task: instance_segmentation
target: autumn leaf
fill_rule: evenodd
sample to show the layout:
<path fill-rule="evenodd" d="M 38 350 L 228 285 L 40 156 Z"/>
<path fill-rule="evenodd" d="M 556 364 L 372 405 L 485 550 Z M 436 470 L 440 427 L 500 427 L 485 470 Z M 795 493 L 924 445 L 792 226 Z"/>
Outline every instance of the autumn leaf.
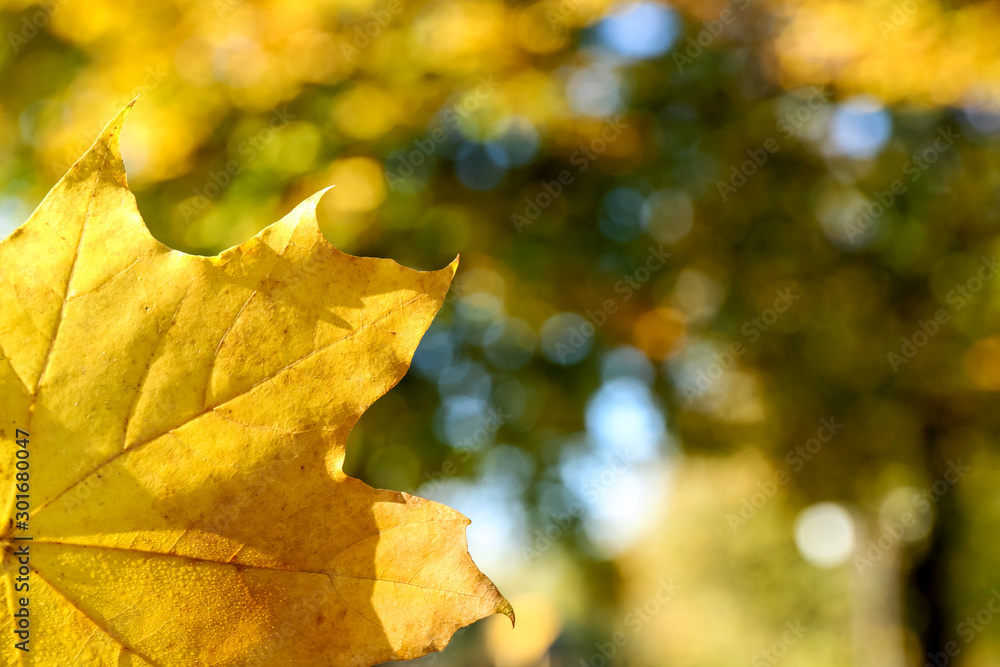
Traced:
<path fill-rule="evenodd" d="M 320 192 L 250 240 L 215 257 L 192 256 L 163 246 L 148 233 L 128 186 L 117 142 L 128 107 L 111 122 L 96 143 L 50 192 L 27 222 L 0 244 L 0 495 L 3 505 L 3 613 L 0 656 L 4 665 L 364 665 L 415 657 L 444 648 L 455 630 L 492 613 L 514 613 L 467 553 L 464 516 L 447 507 L 406 494 L 374 489 L 342 473 L 346 437 L 362 412 L 403 377 L 421 337 L 442 303 L 458 264 L 430 273 L 407 269 L 390 260 L 347 256 L 325 242 L 315 218 Z"/>

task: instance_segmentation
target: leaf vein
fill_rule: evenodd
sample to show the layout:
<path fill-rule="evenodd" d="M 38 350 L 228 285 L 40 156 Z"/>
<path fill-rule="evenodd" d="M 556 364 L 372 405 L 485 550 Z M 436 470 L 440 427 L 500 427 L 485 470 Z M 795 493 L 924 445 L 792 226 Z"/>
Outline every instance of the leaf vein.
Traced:
<path fill-rule="evenodd" d="M 297 365 L 318 354 L 324 352 L 383 320 L 398 312 L 398 308 L 387 312 L 364 327 L 358 327 L 340 338 L 294 361 L 265 378 L 216 405 L 190 417 L 179 424 L 163 432 L 122 450 L 100 463 L 69 486 L 49 499 L 43 501 L 33 513 L 32 517 L 36 516 L 54 502 L 80 484 L 91 475 L 103 469 L 126 453 L 134 451 L 151 443 L 159 441 L 162 437 L 187 425 L 229 403 L 249 393 L 266 382 L 271 381 L 282 373 L 291 369 Z M 422 291 L 403 305 L 407 306 L 428 294 Z"/>

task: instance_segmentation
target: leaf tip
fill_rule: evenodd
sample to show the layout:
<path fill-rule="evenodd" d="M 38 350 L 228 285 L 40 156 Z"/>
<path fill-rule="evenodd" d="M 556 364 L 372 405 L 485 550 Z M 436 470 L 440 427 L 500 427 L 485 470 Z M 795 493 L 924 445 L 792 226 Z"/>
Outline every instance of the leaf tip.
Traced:
<path fill-rule="evenodd" d="M 319 226 L 317 214 L 317 208 L 320 200 L 333 186 L 331 185 L 321 189 L 302 201 L 289 213 L 276 224 L 285 225 L 292 229 L 302 226 L 317 238 L 325 238 Z"/>
<path fill-rule="evenodd" d="M 515 614 L 512 606 L 506 598 L 502 598 L 502 602 L 498 606 L 495 612 L 507 616 L 511 621 L 513 629 L 516 623 Z"/>
<path fill-rule="evenodd" d="M 108 123 L 96 142 L 103 142 L 106 144 L 112 144 L 116 147 L 118 146 L 120 135 L 125 122 L 138 98 L 138 95 L 133 100 L 121 108 L 118 112 Z"/>
<path fill-rule="evenodd" d="M 127 181 L 120 149 L 120 136 L 125 122 L 136 100 L 134 99 L 129 103 L 123 106 L 107 124 L 88 151 L 71 167 L 67 175 L 96 172 L 104 172 L 106 178 L 115 182 L 122 187 L 127 188 Z"/>
<path fill-rule="evenodd" d="M 312 195 L 301 202 L 297 208 L 301 210 L 303 214 L 308 213 L 310 217 L 311 221 L 318 223 L 316 216 L 316 210 L 321 199 L 326 193 L 335 187 L 335 185 L 329 185 L 319 190 Z"/>

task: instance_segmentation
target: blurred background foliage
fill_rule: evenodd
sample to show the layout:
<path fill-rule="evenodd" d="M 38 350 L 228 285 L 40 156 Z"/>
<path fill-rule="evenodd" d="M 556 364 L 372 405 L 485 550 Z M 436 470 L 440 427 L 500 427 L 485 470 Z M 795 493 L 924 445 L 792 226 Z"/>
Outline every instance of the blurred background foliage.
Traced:
<path fill-rule="evenodd" d="M 0 3 L 0 234 L 14 230 L 121 106 L 141 94 L 122 137 L 130 182 L 153 234 L 172 247 L 206 255 L 243 241 L 322 186 L 336 185 L 320 205 L 325 234 L 346 253 L 388 257 L 419 269 L 439 268 L 461 252 L 461 266 L 451 293 L 401 385 L 371 408 L 352 435 L 347 471 L 373 484 L 436 498 L 470 515 L 471 554 L 515 604 L 518 627 L 491 618 L 459 633 L 447 651 L 417 663 L 508 667 L 600 665 L 1000 665 L 999 471 L 996 441 L 1000 431 L 1000 281 L 996 280 L 1000 204 L 1000 10 L 994 3 L 959 0 L 686 0 L 613 3 L 606 0 L 462 1 L 50 0 Z"/>

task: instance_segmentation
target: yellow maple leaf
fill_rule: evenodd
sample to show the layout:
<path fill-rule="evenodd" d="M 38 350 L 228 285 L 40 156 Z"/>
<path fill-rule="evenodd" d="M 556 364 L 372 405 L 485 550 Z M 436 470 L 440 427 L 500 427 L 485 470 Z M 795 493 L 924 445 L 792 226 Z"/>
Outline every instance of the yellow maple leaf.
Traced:
<path fill-rule="evenodd" d="M 3 562 L 0 660 L 5 665 L 363 665 L 415 657 L 444 648 L 455 630 L 492 613 L 514 613 L 467 553 L 464 516 L 445 506 L 402 493 L 374 489 L 342 473 L 346 437 L 364 410 L 402 378 L 421 337 L 440 307 L 458 264 L 431 273 L 409 270 L 390 260 L 347 256 L 325 242 L 314 215 L 320 192 L 250 240 L 215 257 L 197 257 L 169 249 L 149 235 L 127 184 L 117 141 L 130 105 L 120 112 L 93 146 L 53 188 L 27 222 L 0 243 L 0 498 Z"/>

